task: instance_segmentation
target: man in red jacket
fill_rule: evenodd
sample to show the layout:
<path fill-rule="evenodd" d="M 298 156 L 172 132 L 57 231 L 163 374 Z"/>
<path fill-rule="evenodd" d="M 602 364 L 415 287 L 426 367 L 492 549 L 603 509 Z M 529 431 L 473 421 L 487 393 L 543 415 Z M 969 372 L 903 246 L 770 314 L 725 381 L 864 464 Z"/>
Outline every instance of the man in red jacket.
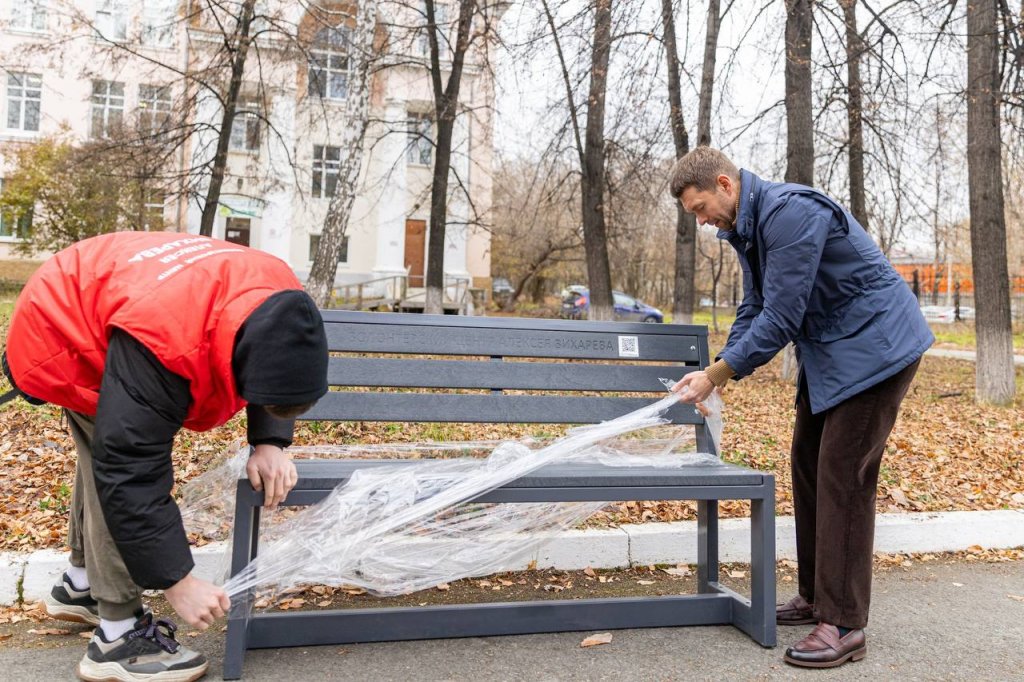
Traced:
<path fill-rule="evenodd" d="M 183 427 L 200 431 L 220 426 L 245 406 L 252 453 L 246 471 L 255 488 L 265 490 L 267 507 L 279 504 L 297 481 L 296 469 L 282 449 L 291 443 L 294 419 L 326 393 L 327 344 L 319 312 L 286 263 L 266 253 L 196 235 L 130 232 L 86 239 L 56 254 L 35 273 L 20 294 L 11 321 L 2 367 L 17 394 L 33 402 L 51 402 L 64 408 L 79 453 L 69 527 L 70 566 L 44 603 L 52 616 L 98 625 L 77 671 L 82 679 L 194 680 L 206 673 L 206 658 L 174 641 L 174 625 L 143 610 L 141 591 L 160 588 L 175 611 L 191 625 L 204 629 L 230 608 L 223 589 L 190 574 L 194 565 L 178 509 L 171 495 L 174 480 L 171 452 L 175 434 Z"/>

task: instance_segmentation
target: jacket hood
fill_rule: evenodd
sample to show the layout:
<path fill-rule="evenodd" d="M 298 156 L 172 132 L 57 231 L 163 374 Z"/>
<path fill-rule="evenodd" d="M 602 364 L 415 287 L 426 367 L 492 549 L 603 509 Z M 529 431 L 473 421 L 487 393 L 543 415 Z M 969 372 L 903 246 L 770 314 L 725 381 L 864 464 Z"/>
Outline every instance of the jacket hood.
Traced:
<path fill-rule="evenodd" d="M 328 391 L 327 375 L 328 355 L 326 336 L 321 316 L 313 300 L 302 290 L 284 290 L 269 297 L 248 316 L 236 335 L 232 364 L 238 394 L 251 404 L 292 406 L 316 401 Z"/>

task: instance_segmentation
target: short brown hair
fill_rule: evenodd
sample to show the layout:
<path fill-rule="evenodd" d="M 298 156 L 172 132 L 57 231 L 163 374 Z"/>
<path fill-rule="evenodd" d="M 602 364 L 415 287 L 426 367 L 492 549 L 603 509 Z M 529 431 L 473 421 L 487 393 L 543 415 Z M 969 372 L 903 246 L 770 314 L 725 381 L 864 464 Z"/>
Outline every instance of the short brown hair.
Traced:
<path fill-rule="evenodd" d="M 725 154 L 718 150 L 707 146 L 698 146 L 677 161 L 673 168 L 670 183 L 670 192 L 673 198 L 679 199 L 684 191 L 689 187 L 694 187 L 700 191 L 712 190 L 719 175 L 727 175 L 735 180 L 739 179 L 739 172 L 736 166 Z"/>

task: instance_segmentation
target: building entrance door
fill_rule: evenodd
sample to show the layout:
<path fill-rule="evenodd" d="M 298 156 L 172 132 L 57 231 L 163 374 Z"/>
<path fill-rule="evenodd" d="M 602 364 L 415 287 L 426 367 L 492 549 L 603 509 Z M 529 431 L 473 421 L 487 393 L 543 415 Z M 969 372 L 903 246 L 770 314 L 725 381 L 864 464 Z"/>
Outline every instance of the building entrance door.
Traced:
<path fill-rule="evenodd" d="M 425 281 L 424 271 L 425 253 L 426 220 L 406 220 L 405 249 L 404 264 L 409 273 L 408 286 L 413 287 L 425 287 Z"/>

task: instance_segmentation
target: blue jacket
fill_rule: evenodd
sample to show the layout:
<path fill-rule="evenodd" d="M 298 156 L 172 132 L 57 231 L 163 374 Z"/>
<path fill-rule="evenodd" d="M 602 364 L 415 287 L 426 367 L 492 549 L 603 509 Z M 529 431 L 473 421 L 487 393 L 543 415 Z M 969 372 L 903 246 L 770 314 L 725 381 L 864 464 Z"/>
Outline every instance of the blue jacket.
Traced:
<path fill-rule="evenodd" d="M 790 341 L 795 343 L 802 377 L 806 380 L 812 412 L 819 413 L 893 375 L 917 360 L 935 340 L 911 291 L 860 224 L 844 208 L 819 191 L 802 185 L 770 183 L 743 169 L 741 176 L 741 199 L 735 230 L 720 230 L 717 237 L 727 240 L 736 249 L 743 272 L 744 296 L 724 349 L 718 357 L 725 360 L 740 378 L 772 359 Z"/>

